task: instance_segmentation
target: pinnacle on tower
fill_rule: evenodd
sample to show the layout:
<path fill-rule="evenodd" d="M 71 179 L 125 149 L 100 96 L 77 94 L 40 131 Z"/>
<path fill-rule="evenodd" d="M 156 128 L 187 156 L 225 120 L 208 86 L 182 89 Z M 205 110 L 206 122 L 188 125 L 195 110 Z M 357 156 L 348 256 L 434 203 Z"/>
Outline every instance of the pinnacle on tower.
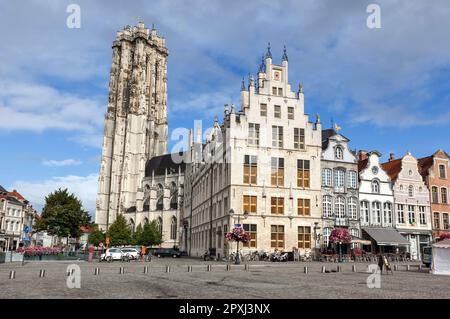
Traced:
<path fill-rule="evenodd" d="M 282 61 L 288 61 L 288 57 L 286 51 L 286 46 L 284 45 L 283 55 L 282 57 Z"/>
<path fill-rule="evenodd" d="M 271 46 L 270 48 L 270 41 L 268 44 L 267 51 L 265 56 L 266 60 L 268 58 L 272 59 L 272 55 L 270 50 Z"/>
<path fill-rule="evenodd" d="M 243 76 L 242 80 L 241 91 L 245 91 L 245 81 Z"/>
<path fill-rule="evenodd" d="M 257 72 L 261 73 L 265 73 L 266 71 L 266 66 L 264 58 L 264 54 L 261 59 L 261 63 L 259 67 L 259 71 Z"/>

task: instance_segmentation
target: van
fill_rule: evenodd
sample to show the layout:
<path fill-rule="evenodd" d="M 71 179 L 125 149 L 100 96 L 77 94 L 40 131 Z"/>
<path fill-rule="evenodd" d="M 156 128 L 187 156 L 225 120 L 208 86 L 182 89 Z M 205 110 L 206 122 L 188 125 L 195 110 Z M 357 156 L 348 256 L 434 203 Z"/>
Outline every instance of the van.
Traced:
<path fill-rule="evenodd" d="M 425 267 L 430 267 L 432 262 L 432 247 L 430 246 L 428 246 L 423 248 L 423 255 L 422 262 L 427 266 Z"/>

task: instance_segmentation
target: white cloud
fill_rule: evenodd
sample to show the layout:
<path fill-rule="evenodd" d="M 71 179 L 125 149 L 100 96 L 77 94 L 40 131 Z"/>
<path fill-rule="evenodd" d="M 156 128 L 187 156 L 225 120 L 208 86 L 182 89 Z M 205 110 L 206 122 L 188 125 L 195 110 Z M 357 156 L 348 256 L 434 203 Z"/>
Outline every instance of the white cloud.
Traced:
<path fill-rule="evenodd" d="M 97 189 L 98 175 L 96 174 L 92 174 L 85 176 L 70 175 L 58 177 L 53 177 L 49 179 L 40 181 L 16 181 L 7 189 L 16 189 L 26 198 L 27 198 L 38 211 L 42 210 L 45 203 L 45 197 L 59 188 L 67 188 L 69 192 L 74 193 L 82 202 L 84 208 L 93 216 L 95 215 L 95 205 Z"/>
<path fill-rule="evenodd" d="M 43 165 L 53 167 L 53 166 L 58 167 L 70 166 L 74 166 L 82 164 L 82 161 L 74 159 L 66 159 L 62 160 L 43 160 L 42 163 Z"/>
<path fill-rule="evenodd" d="M 68 131 L 91 132 L 98 131 L 99 127 L 103 124 L 103 115 L 105 107 L 97 100 L 93 98 L 85 98 L 72 94 L 63 92 L 49 86 L 23 82 L 5 81 L 0 79 L 0 130 L 4 130 L 8 131 L 17 130 L 40 132 L 50 129 L 56 129 Z"/>

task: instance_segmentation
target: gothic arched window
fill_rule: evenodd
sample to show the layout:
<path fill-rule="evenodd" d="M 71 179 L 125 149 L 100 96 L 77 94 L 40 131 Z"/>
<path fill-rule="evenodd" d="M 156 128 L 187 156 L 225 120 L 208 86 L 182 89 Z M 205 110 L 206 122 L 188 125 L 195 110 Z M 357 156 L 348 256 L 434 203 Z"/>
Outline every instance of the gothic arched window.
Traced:
<path fill-rule="evenodd" d="M 371 184 L 371 187 L 372 193 L 380 193 L 380 185 L 378 181 L 377 180 L 373 180 Z"/>
<path fill-rule="evenodd" d="M 163 210 L 163 206 L 164 192 L 163 186 L 160 184 L 158 184 L 157 195 L 157 199 L 156 210 Z"/>
<path fill-rule="evenodd" d="M 178 207 L 178 190 L 177 186 L 173 181 L 171 185 L 171 191 L 170 208 L 173 209 L 177 209 Z"/>
<path fill-rule="evenodd" d="M 158 232 L 161 234 L 162 234 L 163 226 L 163 221 L 161 217 L 158 217 L 157 221 L 156 219 L 156 224 Z"/>
<path fill-rule="evenodd" d="M 175 240 L 177 236 L 176 237 L 177 233 L 177 221 L 176 217 L 172 217 L 171 223 L 170 238 L 170 239 Z"/>

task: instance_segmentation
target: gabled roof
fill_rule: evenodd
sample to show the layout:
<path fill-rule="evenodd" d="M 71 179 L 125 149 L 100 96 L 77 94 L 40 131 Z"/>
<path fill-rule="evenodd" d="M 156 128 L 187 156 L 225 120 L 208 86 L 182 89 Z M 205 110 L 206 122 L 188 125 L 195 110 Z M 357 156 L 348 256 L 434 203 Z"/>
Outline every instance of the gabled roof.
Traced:
<path fill-rule="evenodd" d="M 424 177 L 426 177 L 428 174 L 429 168 L 433 166 L 433 155 L 431 156 L 426 157 L 419 159 L 418 158 L 418 163 L 419 173 Z"/>
<path fill-rule="evenodd" d="M 0 185 L 0 193 L 7 193 L 7 190 L 5 189 Z"/>
<path fill-rule="evenodd" d="M 360 160 L 358 162 L 358 172 L 360 172 L 366 168 L 368 163 L 368 158 L 364 158 L 366 159 Z"/>
<path fill-rule="evenodd" d="M 336 129 L 324 129 L 326 130 L 322 130 L 322 149 L 324 150 L 328 147 L 329 141 L 330 138 L 334 136 L 339 135 L 344 138 L 347 142 L 350 141 L 348 138 L 339 133 L 334 130 Z"/>
<path fill-rule="evenodd" d="M 8 193 L 8 195 L 14 197 L 19 200 L 22 201 L 26 201 L 26 200 L 21 194 L 17 192 L 18 191 L 14 189 L 13 191 Z"/>
<path fill-rule="evenodd" d="M 185 167 L 186 165 L 184 161 L 180 163 L 175 163 L 173 160 L 172 154 L 166 154 L 158 156 L 152 158 L 146 163 L 145 176 L 151 178 L 153 170 L 155 175 L 165 175 L 166 168 L 169 173 L 178 173 L 179 168 L 181 169 L 181 173 L 185 171 Z M 180 152 L 178 156 L 183 157 L 185 154 L 185 152 Z"/>
<path fill-rule="evenodd" d="M 402 159 L 404 158 L 398 158 L 400 159 L 396 159 L 383 164 L 381 164 L 381 166 L 391 179 L 393 182 L 397 179 L 398 175 L 402 169 Z"/>
<path fill-rule="evenodd" d="M 434 162 L 434 158 L 438 155 L 443 155 L 449 159 L 450 159 L 450 156 L 443 150 L 438 150 L 432 155 L 422 158 L 418 159 L 419 173 L 424 177 L 428 176 L 429 169 L 433 166 Z"/>

